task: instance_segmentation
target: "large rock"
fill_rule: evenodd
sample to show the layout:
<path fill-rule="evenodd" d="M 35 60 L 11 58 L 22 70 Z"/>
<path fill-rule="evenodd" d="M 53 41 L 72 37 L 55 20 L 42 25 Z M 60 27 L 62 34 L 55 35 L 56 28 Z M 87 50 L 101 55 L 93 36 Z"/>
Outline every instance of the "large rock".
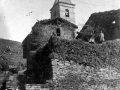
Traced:
<path fill-rule="evenodd" d="M 103 32 L 105 36 L 105 40 L 113 40 L 119 38 L 120 38 L 120 16 L 119 18 L 120 14 L 120 9 L 117 10 L 113 10 L 104 12 L 95 13 L 91 14 L 91 15 L 88 20 L 83 27 L 81 31 L 77 37 L 78 38 L 86 39 L 84 38 L 88 37 L 89 39 L 89 34 L 90 36 L 92 32 L 97 37 L 101 31 Z"/>

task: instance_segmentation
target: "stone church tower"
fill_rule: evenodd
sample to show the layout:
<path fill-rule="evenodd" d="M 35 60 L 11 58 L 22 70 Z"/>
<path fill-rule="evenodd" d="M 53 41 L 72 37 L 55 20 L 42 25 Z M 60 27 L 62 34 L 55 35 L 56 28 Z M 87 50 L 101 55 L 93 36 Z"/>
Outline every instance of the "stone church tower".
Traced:
<path fill-rule="evenodd" d="M 71 0 L 55 0 L 53 7 L 50 9 L 51 13 L 51 19 L 58 18 L 62 18 L 72 23 L 75 23 L 75 13 L 74 12 L 75 4 L 72 3 Z"/>

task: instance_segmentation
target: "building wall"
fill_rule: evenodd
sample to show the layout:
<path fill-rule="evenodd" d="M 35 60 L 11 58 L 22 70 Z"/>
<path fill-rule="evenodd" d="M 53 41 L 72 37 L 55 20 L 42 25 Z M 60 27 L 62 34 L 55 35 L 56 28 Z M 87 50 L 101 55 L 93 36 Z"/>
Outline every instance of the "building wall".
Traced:
<path fill-rule="evenodd" d="M 74 33 L 74 28 L 73 31 L 71 31 L 65 27 L 62 27 L 60 28 L 61 32 L 61 37 L 60 35 L 61 38 L 71 40 L 75 38 Z"/>
<path fill-rule="evenodd" d="M 34 28 L 35 31 L 42 32 L 40 34 L 36 35 L 33 33 L 30 34 L 25 41 L 25 44 L 23 46 L 23 57 L 26 58 L 27 58 L 28 55 L 30 51 L 33 51 L 38 50 L 36 49 L 43 46 L 38 46 L 38 44 L 41 45 L 43 45 L 47 43 L 50 38 L 51 35 L 53 35 L 53 32 L 57 35 L 56 31 L 58 27 L 55 25 L 43 25 L 43 26 L 38 29 L 39 28 Z M 66 39 L 71 40 L 75 38 L 75 32 L 74 34 L 75 29 L 71 27 L 71 28 L 68 26 L 61 26 L 60 29 L 60 36 L 57 36 L 63 39 Z M 35 43 L 37 44 L 34 44 Z"/>
<path fill-rule="evenodd" d="M 63 18 L 64 19 L 72 23 L 75 23 L 75 15 L 74 10 L 75 6 L 70 4 L 60 3 L 58 3 L 55 5 L 54 6 L 51 10 L 51 19 L 53 19 L 57 17 Z M 66 17 L 65 14 L 65 9 L 68 9 L 69 11 L 69 17 Z"/>
<path fill-rule="evenodd" d="M 59 8 L 60 10 L 59 5 L 55 5 L 55 6 L 51 11 L 51 19 L 56 19 L 54 18 L 60 17 L 60 15 Z"/>
<path fill-rule="evenodd" d="M 70 28 L 67 26 L 61 27 L 63 26 L 60 27 L 49 25 L 45 26 L 45 28 L 48 29 L 46 30 L 50 32 L 50 36 L 51 34 L 52 36 L 53 32 L 57 35 L 57 32 L 56 32 L 59 27 L 60 30 L 60 36 L 57 37 L 59 37 L 63 39 L 66 39 L 71 40 L 75 38 L 75 32 L 74 34 L 75 29 L 74 28 Z M 70 29 L 71 29 L 71 30 L 70 31 Z"/>
<path fill-rule="evenodd" d="M 70 22 L 75 23 L 75 19 L 74 6 L 61 3 L 60 4 L 60 17 Z M 66 17 L 65 14 L 65 9 L 68 9 L 69 11 L 69 17 Z"/>

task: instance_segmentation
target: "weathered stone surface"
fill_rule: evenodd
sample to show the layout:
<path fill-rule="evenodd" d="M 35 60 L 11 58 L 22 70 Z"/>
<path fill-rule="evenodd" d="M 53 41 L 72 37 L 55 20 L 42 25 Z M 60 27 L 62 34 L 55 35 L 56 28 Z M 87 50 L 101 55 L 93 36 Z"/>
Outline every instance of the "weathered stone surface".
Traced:
<path fill-rule="evenodd" d="M 97 40 L 98 37 L 101 30 L 103 32 L 105 36 L 105 40 L 112 40 L 120 38 L 120 16 L 119 18 L 120 14 L 120 9 L 117 10 L 113 10 L 104 12 L 95 13 L 91 14 L 91 15 L 88 20 L 85 24 L 81 31 L 77 37 L 77 38 L 81 38 L 84 39 L 88 37 L 88 40 L 91 36 L 90 37 L 91 33 L 95 35 Z"/>

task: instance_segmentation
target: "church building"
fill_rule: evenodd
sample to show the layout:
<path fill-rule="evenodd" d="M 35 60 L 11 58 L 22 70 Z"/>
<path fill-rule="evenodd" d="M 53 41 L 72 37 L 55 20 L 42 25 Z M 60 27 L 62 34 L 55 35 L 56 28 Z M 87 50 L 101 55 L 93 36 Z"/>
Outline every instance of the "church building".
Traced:
<path fill-rule="evenodd" d="M 55 0 L 55 3 L 54 3 L 52 8 L 50 9 L 51 17 L 50 19 L 41 20 L 36 22 L 34 26 L 32 28 L 31 32 L 26 37 L 23 41 L 22 43 L 23 49 L 23 58 L 26 58 L 27 60 L 27 69 L 28 73 L 26 74 L 31 78 L 26 79 L 29 80 L 26 82 L 31 83 L 29 82 L 33 83 L 35 82 L 39 83 L 43 83 L 42 81 L 45 81 L 50 79 L 53 77 L 52 74 L 52 66 L 51 59 L 49 56 L 51 51 L 47 51 L 50 49 L 46 49 L 47 45 L 51 38 L 51 36 L 54 36 L 60 39 L 70 40 L 74 40 L 75 38 L 75 30 L 78 28 L 76 24 L 75 26 L 75 14 L 74 12 L 75 4 L 72 3 L 71 0 Z M 38 81 L 39 79 L 40 81 Z"/>

